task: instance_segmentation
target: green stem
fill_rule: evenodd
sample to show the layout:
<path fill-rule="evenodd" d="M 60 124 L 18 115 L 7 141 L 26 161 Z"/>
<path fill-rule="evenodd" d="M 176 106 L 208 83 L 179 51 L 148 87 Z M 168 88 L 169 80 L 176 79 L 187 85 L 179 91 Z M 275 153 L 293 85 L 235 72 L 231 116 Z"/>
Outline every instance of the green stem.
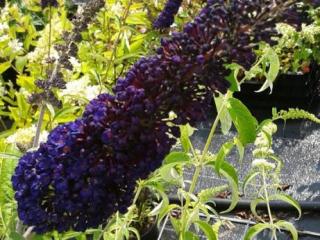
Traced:
<path fill-rule="evenodd" d="M 264 195 L 267 207 L 268 213 L 270 220 L 270 224 L 274 225 L 273 224 L 273 220 L 271 212 L 271 210 L 269 202 L 269 197 L 267 189 L 266 174 L 264 168 L 262 170 L 263 186 Z"/>
<path fill-rule="evenodd" d="M 262 171 L 263 185 L 264 197 L 266 202 L 268 214 L 270 220 L 270 224 L 272 228 L 272 237 L 276 240 L 277 240 L 276 231 L 276 229 L 274 227 L 274 223 L 271 211 L 270 204 L 269 196 L 267 188 L 267 184 L 266 177 L 265 169 L 263 167 Z"/>
<path fill-rule="evenodd" d="M 122 30 L 123 27 L 127 18 L 129 15 L 130 8 L 133 2 L 134 1 L 130 0 L 128 4 L 120 21 L 120 32 L 119 32 L 117 37 L 113 45 L 113 48 L 111 56 L 108 64 L 106 70 L 106 76 L 103 80 L 103 83 L 108 77 L 108 73 L 111 67 L 111 65 L 114 59 L 116 58 L 117 48 L 120 41 L 123 33 Z"/>
<path fill-rule="evenodd" d="M 191 183 L 189 190 L 189 193 L 193 193 L 197 184 L 203 165 L 204 162 L 208 153 L 213 137 L 218 125 L 222 112 L 224 109 L 226 105 L 226 101 L 223 101 L 223 102 L 219 109 L 216 117 L 212 126 L 209 134 L 204 148 L 202 152 L 202 154 L 199 160 L 196 156 L 197 163 L 196 167 Z M 185 232 L 185 228 L 186 218 L 187 214 L 185 214 L 189 207 L 190 202 L 190 198 L 186 197 L 185 205 L 182 208 L 181 217 L 182 221 L 181 228 L 179 234 L 179 239 L 182 238 L 182 234 Z M 225 94 L 225 99 L 228 99 L 231 95 L 232 97 L 232 92 L 228 91 L 226 95 Z"/>
<path fill-rule="evenodd" d="M 216 117 L 212 126 L 206 142 L 205 146 L 203 150 L 202 155 L 196 167 L 191 184 L 189 189 L 189 193 L 193 193 L 195 189 L 196 185 L 202 169 L 204 160 L 205 160 L 208 153 L 209 149 L 210 146 L 220 119 L 221 114 L 225 107 L 226 103 L 226 101 L 223 101 L 223 102 L 219 109 Z M 232 93 L 230 92 L 229 91 L 226 95 L 226 99 L 230 97 Z"/>
<path fill-rule="evenodd" d="M 3 129 L 6 130 L 8 129 L 1 116 L 0 118 L 0 122 Z"/>
<path fill-rule="evenodd" d="M 33 143 L 33 148 L 37 148 L 39 144 L 39 142 L 41 130 L 42 125 L 45 112 L 46 108 L 46 107 L 44 103 L 41 103 L 40 113 L 37 125 L 36 132 Z"/>

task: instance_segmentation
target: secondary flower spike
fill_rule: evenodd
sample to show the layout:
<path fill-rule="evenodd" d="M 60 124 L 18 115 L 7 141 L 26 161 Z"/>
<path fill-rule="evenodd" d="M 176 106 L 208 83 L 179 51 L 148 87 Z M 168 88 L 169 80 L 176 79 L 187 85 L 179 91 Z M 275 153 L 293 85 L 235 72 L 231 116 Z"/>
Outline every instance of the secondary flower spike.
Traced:
<path fill-rule="evenodd" d="M 175 15 L 176 15 L 182 3 L 182 0 L 168 0 L 163 10 L 159 15 L 157 19 L 155 20 L 153 24 L 154 28 L 159 29 L 167 28 L 171 26 L 173 24 Z"/>
<path fill-rule="evenodd" d="M 61 232 L 73 229 L 82 231 L 90 227 L 95 227 L 104 222 L 117 210 L 124 212 L 130 204 L 136 181 L 147 177 L 153 171 L 159 167 L 180 134 L 175 124 L 189 124 L 194 125 L 207 117 L 211 104 L 213 92 L 226 92 L 230 84 L 224 79 L 227 73 L 224 67 L 225 63 L 236 62 L 249 67 L 255 60 L 251 45 L 261 39 L 269 39 L 274 33 L 273 28 L 275 20 L 282 21 L 280 9 L 288 9 L 280 6 L 268 9 L 276 17 L 261 21 L 257 16 L 266 16 L 259 4 L 264 1 L 251 1 L 235 0 L 227 2 L 223 0 L 209 0 L 206 6 L 192 23 L 188 23 L 182 32 L 174 33 L 170 38 L 162 39 L 160 47 L 155 55 L 143 58 L 136 62 L 124 78 L 119 78 L 114 89 L 114 95 L 102 94 L 88 104 L 82 118 L 70 123 L 59 126 L 52 131 L 47 141 L 37 151 L 28 153 L 21 158 L 12 179 L 18 205 L 18 214 L 24 224 L 35 227 L 35 231 L 39 233 L 55 230 Z M 168 124 L 168 116 L 172 110 L 178 116 Z"/>
<path fill-rule="evenodd" d="M 51 6 L 53 7 L 57 7 L 58 5 L 58 4 L 57 0 L 41 0 L 41 7 L 44 8 Z"/>

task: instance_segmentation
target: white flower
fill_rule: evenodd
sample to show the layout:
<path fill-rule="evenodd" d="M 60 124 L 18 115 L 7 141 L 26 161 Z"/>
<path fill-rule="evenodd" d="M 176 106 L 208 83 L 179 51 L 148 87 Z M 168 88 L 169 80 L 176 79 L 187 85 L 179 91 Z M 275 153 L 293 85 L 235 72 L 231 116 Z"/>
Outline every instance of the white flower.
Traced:
<path fill-rule="evenodd" d="M 303 37 L 304 38 L 308 41 L 313 44 L 315 43 L 315 36 L 320 34 L 320 28 L 319 26 L 311 25 L 302 24 L 302 28 L 301 33 Z"/>
<path fill-rule="evenodd" d="M 98 96 L 100 92 L 100 86 L 94 85 L 96 86 L 89 86 L 86 88 L 85 95 L 86 98 L 91 101 L 92 100 Z"/>
<path fill-rule="evenodd" d="M 0 36 L 0 42 L 8 41 L 10 39 L 8 35 L 2 35 L 4 36 Z"/>
<path fill-rule="evenodd" d="M 273 163 L 269 162 L 265 159 L 255 159 L 254 161 L 253 159 L 252 166 L 254 168 L 264 168 L 268 170 L 274 169 L 277 166 Z"/>
<path fill-rule="evenodd" d="M 17 53 L 21 51 L 23 48 L 22 46 L 24 45 L 16 39 L 12 39 L 14 40 L 9 41 L 8 45 L 13 51 Z"/>
<path fill-rule="evenodd" d="M 69 60 L 73 67 L 73 69 L 79 71 L 81 68 L 81 63 L 79 63 L 78 59 L 77 59 L 74 57 L 70 57 Z"/>
<path fill-rule="evenodd" d="M 81 79 L 71 81 L 66 84 L 66 88 L 64 89 L 59 93 L 58 93 L 60 97 L 64 97 L 67 101 L 72 101 L 72 99 L 76 99 L 79 97 L 85 98 L 90 101 L 91 100 L 95 98 L 100 92 L 100 86 L 95 86 L 89 85 L 90 81 L 89 77 L 87 75 L 80 78 Z"/>
<path fill-rule="evenodd" d="M 3 32 L 9 29 L 9 27 L 7 23 L 0 23 L 0 32 Z"/>
<path fill-rule="evenodd" d="M 26 146 L 30 145 L 36 133 L 36 126 L 34 125 L 30 126 L 32 127 L 25 128 L 21 128 L 17 130 L 14 134 L 10 136 L 6 139 L 6 143 L 11 144 L 17 145 L 17 144 L 21 145 Z M 42 142 L 46 142 L 48 136 L 48 132 L 46 131 L 42 131 L 40 134 L 39 140 L 40 144 Z"/>
<path fill-rule="evenodd" d="M 283 35 L 286 35 L 291 36 L 295 34 L 296 33 L 296 29 L 288 24 L 284 23 L 278 23 L 277 25 L 276 23 L 276 28 L 277 32 Z"/>
<path fill-rule="evenodd" d="M 111 9 L 111 13 L 112 12 L 117 16 L 121 16 L 121 14 L 123 10 L 122 6 L 118 1 L 117 3 L 112 5 Z"/>

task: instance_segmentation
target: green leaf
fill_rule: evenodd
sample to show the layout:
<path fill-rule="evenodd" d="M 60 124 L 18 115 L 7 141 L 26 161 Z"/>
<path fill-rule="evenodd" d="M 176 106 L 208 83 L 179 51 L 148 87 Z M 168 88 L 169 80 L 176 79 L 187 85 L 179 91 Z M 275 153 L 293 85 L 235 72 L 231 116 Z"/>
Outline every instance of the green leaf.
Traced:
<path fill-rule="evenodd" d="M 73 106 L 69 106 L 71 107 L 66 107 L 59 110 L 55 113 L 55 116 L 54 116 L 52 121 L 57 121 L 55 122 L 61 123 L 71 121 L 75 118 L 75 112 L 80 108 Z"/>
<path fill-rule="evenodd" d="M 270 224 L 266 223 L 260 223 L 258 224 L 257 224 L 249 228 L 244 237 L 244 240 L 250 240 L 252 239 L 261 232 L 266 229 L 270 229 L 271 228 Z"/>
<path fill-rule="evenodd" d="M 246 144 L 254 142 L 254 141 L 256 137 L 256 131 L 258 123 L 246 106 L 239 100 L 234 98 L 230 98 L 229 100 L 228 98 L 228 109 L 233 122 L 239 134 L 239 139 L 241 143 L 245 146 Z"/>
<path fill-rule="evenodd" d="M 234 143 L 232 142 L 228 142 L 224 143 L 217 154 L 215 162 L 215 169 L 218 174 L 220 171 L 221 166 L 225 161 L 225 159 L 232 149 L 234 145 Z"/>
<path fill-rule="evenodd" d="M 34 79 L 35 81 L 34 77 L 30 76 L 20 75 L 18 75 L 17 80 L 16 79 L 18 85 L 24 88 L 30 92 L 34 91 L 35 90 Z"/>
<path fill-rule="evenodd" d="M 180 237 L 180 240 L 199 240 L 199 237 L 193 233 L 189 231 L 185 232 L 184 233 L 182 239 Z"/>
<path fill-rule="evenodd" d="M 160 227 L 160 224 L 161 222 L 166 216 L 171 214 L 171 210 L 172 211 L 175 209 L 180 209 L 180 206 L 175 204 L 171 204 L 169 205 L 168 205 L 160 211 L 157 217 L 158 217 L 158 227 Z"/>
<path fill-rule="evenodd" d="M 76 232 L 70 231 L 71 232 L 64 233 L 62 237 L 62 240 L 67 240 L 73 238 L 78 237 L 82 235 L 80 232 Z"/>
<path fill-rule="evenodd" d="M 214 187 L 203 189 L 198 193 L 198 197 L 200 202 L 202 203 L 206 203 L 207 202 L 219 193 L 220 193 L 228 189 L 228 185 L 221 185 L 223 186 Z"/>
<path fill-rule="evenodd" d="M 183 185 L 183 178 L 181 174 L 175 168 L 175 166 L 178 164 L 176 163 L 170 163 L 172 164 L 167 164 L 161 167 L 159 170 L 160 175 L 163 180 L 173 184 Z"/>
<path fill-rule="evenodd" d="M 133 227 L 129 227 L 128 230 L 135 235 L 137 240 L 140 240 L 141 239 L 139 231 L 135 228 Z"/>
<path fill-rule="evenodd" d="M 10 69 L 11 63 L 11 61 L 7 61 L 7 62 L 0 63 L 0 74 L 4 73 L 9 67 Z M 11 80 L 13 80 L 12 78 Z"/>
<path fill-rule="evenodd" d="M 23 154 L 19 155 L 18 153 L 10 153 L 0 152 L 0 158 L 9 159 L 20 159 L 22 155 Z"/>
<path fill-rule="evenodd" d="M 191 146 L 190 145 L 190 135 L 191 137 L 195 130 L 196 129 L 187 124 L 185 125 L 180 126 L 180 134 L 181 132 L 180 141 L 182 146 L 185 152 L 189 152 Z"/>
<path fill-rule="evenodd" d="M 278 227 L 282 229 L 284 229 L 290 232 L 293 238 L 293 240 L 298 240 L 298 234 L 297 230 L 293 224 L 289 222 L 285 221 L 283 221 L 281 220 L 274 224 Z"/>
<path fill-rule="evenodd" d="M 231 204 L 228 209 L 220 213 L 225 213 L 229 212 L 235 208 L 239 199 L 238 180 L 237 172 L 233 166 L 226 162 L 224 162 L 221 166 L 220 170 L 220 174 L 224 176 L 228 181 L 232 191 L 231 202 Z"/>
<path fill-rule="evenodd" d="M 232 126 L 232 120 L 229 113 L 227 108 L 225 106 L 222 110 L 221 108 L 223 105 L 223 101 L 224 103 L 225 99 L 223 95 L 219 95 L 219 97 L 214 97 L 215 105 L 218 112 L 220 110 L 221 112 L 219 116 L 219 120 L 221 125 L 221 130 L 224 135 L 228 133 Z"/>
<path fill-rule="evenodd" d="M 180 163 L 185 162 L 183 163 L 188 162 L 191 160 L 191 159 L 187 153 L 183 152 L 172 152 L 170 153 L 166 156 L 166 157 L 164 161 L 164 164 Z"/>
<path fill-rule="evenodd" d="M 154 216 L 158 215 L 162 208 L 167 207 L 165 206 L 169 204 L 164 200 L 163 200 L 147 215 L 150 216 Z"/>
<path fill-rule="evenodd" d="M 29 115 L 29 112 L 30 106 L 27 102 L 26 98 L 24 97 L 22 93 L 16 93 L 17 102 L 20 114 L 20 116 L 19 117 L 24 120 L 28 119 Z"/>
<path fill-rule="evenodd" d="M 212 226 L 214 231 L 218 237 L 220 226 L 221 228 L 222 222 L 223 221 L 218 220 L 220 221 L 218 221 Z"/>
<path fill-rule="evenodd" d="M 15 66 L 19 73 L 22 73 L 25 65 L 26 65 L 27 61 L 28 61 L 27 56 L 17 56 L 15 62 Z"/>
<path fill-rule="evenodd" d="M 240 86 L 239 82 L 237 78 L 240 70 L 244 69 L 243 68 L 241 65 L 234 63 L 230 64 L 225 65 L 226 68 L 231 70 L 231 71 L 230 75 L 226 77 L 226 81 L 227 80 L 230 82 L 231 86 L 230 85 L 230 90 L 234 92 L 236 91 L 240 91 Z"/>
<path fill-rule="evenodd" d="M 13 233 L 10 233 L 10 240 L 24 240 L 25 238 L 19 234 L 15 232 L 11 232 Z"/>
<path fill-rule="evenodd" d="M 239 163 L 241 164 L 243 160 L 244 156 L 245 150 L 243 145 L 239 139 L 240 138 L 235 137 L 234 140 L 234 144 L 236 145 L 239 155 Z"/>
<path fill-rule="evenodd" d="M 206 222 L 202 221 L 201 222 L 200 220 L 195 222 L 204 233 L 208 240 L 217 240 L 218 238 L 218 237 L 213 228 L 213 227 Z"/>
<path fill-rule="evenodd" d="M 255 172 L 252 172 L 247 175 L 246 176 L 243 183 L 242 188 L 244 194 L 245 194 L 246 188 L 249 183 L 253 180 L 261 173 L 259 172 L 253 171 Z"/>
<path fill-rule="evenodd" d="M 256 209 L 258 204 L 266 202 L 265 201 L 265 200 L 261 198 L 257 198 L 257 199 L 252 200 L 250 204 L 250 209 L 252 213 L 256 218 L 261 219 L 261 218 L 257 213 Z"/>
<path fill-rule="evenodd" d="M 302 214 L 301 208 L 299 202 L 292 198 L 291 196 L 283 194 L 277 194 L 270 196 L 270 200 L 279 200 L 287 203 L 294 207 L 298 212 L 299 214 L 298 218 L 300 218 Z"/>
<path fill-rule="evenodd" d="M 261 92 L 267 89 L 268 88 L 270 88 L 270 90 L 272 93 L 273 83 L 276 79 L 280 69 L 280 61 L 278 56 L 276 52 L 270 47 L 269 47 L 264 56 L 264 62 L 268 63 L 269 67 L 268 71 L 264 74 L 266 78 L 265 82 L 262 87 L 258 90 L 255 92 Z"/>

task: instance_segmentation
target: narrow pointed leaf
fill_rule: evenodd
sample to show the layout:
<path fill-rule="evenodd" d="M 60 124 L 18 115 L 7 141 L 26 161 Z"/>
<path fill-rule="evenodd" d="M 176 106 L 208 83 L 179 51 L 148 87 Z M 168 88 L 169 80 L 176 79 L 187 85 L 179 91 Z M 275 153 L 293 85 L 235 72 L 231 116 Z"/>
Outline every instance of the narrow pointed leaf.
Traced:
<path fill-rule="evenodd" d="M 292 236 L 292 240 L 298 240 L 298 234 L 297 230 L 293 224 L 289 222 L 285 221 L 278 221 L 275 225 L 280 228 L 286 230 L 290 232 Z"/>
<path fill-rule="evenodd" d="M 215 232 L 212 226 L 210 225 L 206 222 L 202 221 L 196 221 L 196 223 L 199 227 L 204 233 L 207 239 L 210 240 L 217 240 L 218 238 L 218 237 Z"/>
<path fill-rule="evenodd" d="M 220 174 L 224 176 L 228 181 L 232 191 L 231 200 L 231 204 L 228 209 L 220 213 L 224 213 L 229 212 L 235 208 L 239 200 L 238 179 L 237 173 L 234 167 L 228 163 L 226 162 L 224 162 L 221 167 L 220 170 Z"/>
<path fill-rule="evenodd" d="M 232 142 L 225 142 L 221 147 L 218 153 L 217 154 L 215 162 L 215 169 L 218 174 L 220 171 L 221 165 L 224 163 L 225 159 L 232 149 L 234 145 L 234 143 Z"/>
<path fill-rule="evenodd" d="M 245 178 L 242 186 L 243 195 L 244 193 L 245 195 L 246 189 L 249 183 L 255 179 L 260 173 L 258 172 L 253 172 L 249 173 Z"/>
<path fill-rule="evenodd" d="M 283 194 L 276 194 L 271 196 L 270 195 L 270 200 L 278 200 L 283 201 L 289 204 L 295 208 L 297 209 L 295 210 L 297 210 L 299 214 L 298 218 L 300 218 L 302 214 L 301 208 L 299 202 L 292 198 L 291 196 Z"/>
<path fill-rule="evenodd" d="M 271 226 L 267 223 L 261 223 L 257 224 L 249 228 L 244 237 L 244 240 L 250 240 L 254 238 L 256 236 L 261 232 L 264 230 L 271 228 L 269 227 Z"/>
<path fill-rule="evenodd" d="M 257 213 L 256 209 L 258 204 L 260 203 L 264 203 L 265 201 L 265 200 L 261 198 L 257 198 L 257 199 L 252 200 L 250 204 L 250 208 L 252 213 L 256 218 L 261 219 L 261 218 Z"/>

